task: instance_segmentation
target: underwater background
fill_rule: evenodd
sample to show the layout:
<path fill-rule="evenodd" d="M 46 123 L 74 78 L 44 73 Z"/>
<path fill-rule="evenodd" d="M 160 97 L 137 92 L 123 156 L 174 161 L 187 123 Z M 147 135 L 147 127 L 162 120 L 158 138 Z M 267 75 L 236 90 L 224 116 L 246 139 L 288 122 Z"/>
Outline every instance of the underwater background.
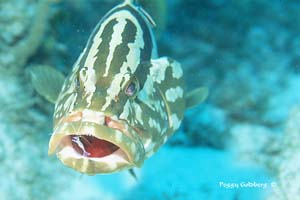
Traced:
<path fill-rule="evenodd" d="M 142 168 L 135 170 L 139 180 L 135 181 L 127 171 L 109 175 L 85 176 L 66 167 L 54 156 L 48 157 L 48 143 L 52 129 L 53 106 L 35 92 L 28 76 L 28 68 L 37 65 L 54 67 L 67 74 L 83 49 L 90 34 L 97 23 L 109 9 L 121 2 L 117 0 L 0 0 L 0 178 L 0 199 L 26 199 L 130 200 L 135 199 L 156 200 L 196 200 L 200 199 L 245 200 L 251 199 L 284 200 L 296 200 L 300 199 L 300 50 L 300 0 L 168 0 L 165 7 L 152 9 L 152 13 L 162 9 L 165 13 L 156 21 L 160 26 L 157 35 L 159 55 L 172 57 L 182 64 L 188 91 L 200 86 L 209 87 L 210 94 L 204 103 L 186 112 L 184 120 L 180 128 L 160 150 L 147 160 Z M 153 2 L 149 0 L 149 8 Z"/>

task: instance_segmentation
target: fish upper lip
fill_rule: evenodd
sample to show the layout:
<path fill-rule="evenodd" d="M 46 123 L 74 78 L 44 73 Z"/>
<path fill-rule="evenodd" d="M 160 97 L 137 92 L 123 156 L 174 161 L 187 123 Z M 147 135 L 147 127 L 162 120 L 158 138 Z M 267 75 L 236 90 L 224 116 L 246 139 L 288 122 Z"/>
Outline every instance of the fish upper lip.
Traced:
<path fill-rule="evenodd" d="M 136 133 L 140 134 L 140 130 L 135 129 L 137 128 L 132 127 L 124 120 L 120 120 L 115 117 L 111 116 L 108 116 L 101 112 L 98 112 L 90 110 L 82 110 L 84 111 L 79 111 L 71 113 L 71 114 L 66 117 L 62 118 L 58 124 L 74 122 L 91 122 L 100 125 L 109 127 L 120 131 L 131 139 L 134 140 L 133 136 L 129 133 L 126 130 L 126 126 L 131 128 Z M 88 135 L 90 134 L 86 134 L 83 133 L 79 135 Z M 56 130 L 54 130 L 55 134 Z"/>
<path fill-rule="evenodd" d="M 119 150 L 117 150 L 119 154 L 123 156 L 124 160 L 126 160 L 130 166 L 134 165 L 138 167 L 142 165 L 143 159 L 145 155 L 145 151 L 143 147 L 142 143 L 136 134 L 136 130 L 135 130 L 122 120 L 119 120 L 114 117 L 107 116 L 102 113 L 94 111 L 87 110 L 83 110 L 72 113 L 68 116 L 60 120 L 61 121 L 57 124 L 49 143 L 49 154 L 52 154 L 58 150 L 58 155 L 69 144 L 62 144 L 63 138 L 72 135 L 91 135 L 99 139 L 108 141 L 118 146 L 121 151 L 123 151 L 123 155 Z M 85 159 L 96 160 L 99 158 L 93 158 L 87 157 Z M 134 148 L 139 153 L 134 153 Z M 139 154 L 137 159 L 135 154 Z M 90 128 L 90 132 L 86 130 Z M 129 147 L 128 145 L 132 145 Z M 122 139 L 121 141 L 120 136 Z"/>

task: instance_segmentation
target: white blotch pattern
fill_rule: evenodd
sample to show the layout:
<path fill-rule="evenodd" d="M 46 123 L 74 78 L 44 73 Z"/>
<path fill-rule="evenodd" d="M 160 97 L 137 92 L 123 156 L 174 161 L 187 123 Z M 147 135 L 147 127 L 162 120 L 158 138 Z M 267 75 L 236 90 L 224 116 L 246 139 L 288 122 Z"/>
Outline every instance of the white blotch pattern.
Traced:
<path fill-rule="evenodd" d="M 159 84 L 163 81 L 165 80 L 165 74 L 166 70 L 169 65 L 169 64 L 168 60 L 164 57 L 163 58 L 155 59 L 156 60 L 151 60 L 152 66 L 150 69 L 150 74 L 153 79 L 153 81 L 157 82 Z"/>
<path fill-rule="evenodd" d="M 112 60 L 112 56 L 116 46 L 122 41 L 121 34 L 123 31 L 124 27 L 126 23 L 125 19 L 135 20 L 137 23 L 137 20 L 127 11 L 121 11 L 112 15 L 101 24 L 99 31 L 95 34 L 91 48 L 89 50 L 88 55 L 86 61 L 84 65 L 87 69 L 87 70 L 83 77 L 82 76 L 85 88 L 85 97 L 87 97 L 87 99 L 88 107 L 91 103 L 91 101 L 94 91 L 95 93 L 96 87 L 96 76 L 94 68 L 94 64 L 97 58 L 97 53 L 98 55 L 99 50 L 98 48 L 102 41 L 101 34 L 102 34 L 105 27 L 111 20 L 116 19 L 117 19 L 119 23 L 117 23 L 114 27 L 113 39 L 110 43 L 110 51 L 106 64 L 106 68 L 107 74 L 109 69 L 111 60 Z M 110 94 L 110 96 L 109 100 L 111 100 L 115 98 L 115 94 Z M 111 89 L 111 93 L 116 93 L 115 90 Z M 106 102 L 105 106 L 106 107 L 110 104 Z M 105 110 L 105 108 L 104 109 L 101 110 Z"/>
<path fill-rule="evenodd" d="M 116 133 L 116 141 L 117 143 L 121 143 L 122 141 L 122 133 L 118 131 Z"/>
<path fill-rule="evenodd" d="M 81 79 L 82 80 L 84 85 L 85 91 L 84 98 L 85 96 L 88 104 L 87 107 L 91 105 L 91 101 L 94 91 L 95 93 L 96 87 L 96 80 L 97 82 L 95 71 L 92 63 L 86 63 L 88 66 L 86 72 L 84 67 L 83 70 L 80 71 L 80 75 Z M 95 61 L 94 59 L 93 61 Z"/>
<path fill-rule="evenodd" d="M 179 127 L 181 122 L 176 114 L 172 114 L 171 117 L 171 127 L 174 129 L 172 130 L 177 130 Z"/>
<path fill-rule="evenodd" d="M 177 79 L 181 78 L 183 74 L 183 72 L 181 66 L 179 62 L 174 61 L 171 66 L 172 66 L 172 76 Z"/>
<path fill-rule="evenodd" d="M 142 112 L 141 108 L 137 103 L 133 103 L 133 104 L 135 111 L 135 117 L 140 124 L 143 125 L 144 123 L 142 117 Z"/>
<path fill-rule="evenodd" d="M 91 122 L 96 123 L 102 125 L 103 125 L 105 121 L 105 117 L 104 113 L 99 112 L 92 110 L 84 109 L 82 112 L 82 121 L 85 122 Z"/>
<path fill-rule="evenodd" d="M 126 100 L 128 101 L 126 102 L 124 107 L 123 110 L 123 111 L 120 115 L 120 119 L 123 119 L 128 120 L 129 115 L 130 113 L 131 107 L 130 100 Z"/>
<path fill-rule="evenodd" d="M 155 111 L 159 113 L 162 118 L 166 117 L 166 109 L 165 111 L 161 105 L 161 101 L 159 100 L 155 100 L 157 101 L 153 101 L 153 104 Z"/>
<path fill-rule="evenodd" d="M 151 77 L 151 76 L 148 75 L 146 81 L 145 81 L 143 89 L 139 92 L 138 96 L 138 100 L 139 98 L 144 103 L 150 108 L 153 110 L 154 110 L 153 105 L 152 107 L 153 101 L 152 94 L 154 94 L 156 90 L 155 90 L 153 81 Z"/>
<path fill-rule="evenodd" d="M 77 94 L 78 93 L 72 93 L 67 99 L 64 103 L 63 106 L 63 110 L 67 113 L 72 111 L 74 106 L 75 100 L 76 102 Z"/>
<path fill-rule="evenodd" d="M 105 72 L 103 76 L 105 77 L 108 75 L 108 71 L 110 67 L 116 47 L 122 43 L 122 34 L 124 30 L 126 23 L 126 22 L 125 18 L 119 18 L 121 17 L 117 18 L 118 23 L 113 27 L 113 30 L 112 39 L 109 44 L 109 54 L 106 61 L 106 65 Z"/>
<path fill-rule="evenodd" d="M 111 19 L 115 18 L 113 14 L 112 16 L 105 21 L 103 23 L 100 27 L 99 31 L 96 33 L 93 39 L 93 42 L 90 49 L 89 49 L 88 53 L 84 66 L 84 67 L 88 69 L 83 73 L 83 71 L 81 71 L 81 76 L 85 89 L 85 93 L 84 97 L 88 98 L 87 99 L 88 107 L 91 103 L 91 101 L 94 91 L 95 93 L 96 87 L 96 76 L 94 68 L 94 64 L 97 58 L 97 55 L 99 51 L 98 47 L 102 42 L 102 38 L 100 37 L 103 31 L 105 26 L 111 21 Z"/>
<path fill-rule="evenodd" d="M 122 26 L 121 26 L 117 24 L 118 28 L 119 29 L 123 28 L 123 29 L 126 24 L 126 23 L 125 19 L 129 20 L 136 26 L 137 30 L 135 38 L 135 42 L 128 44 L 129 49 L 129 53 L 126 57 L 127 62 L 124 62 L 121 67 L 119 73 L 115 75 L 113 80 L 110 86 L 107 91 L 108 95 L 107 97 L 106 95 L 106 100 L 104 105 L 101 110 L 105 111 L 110 104 L 112 100 L 114 100 L 117 95 L 118 95 L 122 88 L 121 84 L 123 77 L 124 79 L 124 83 L 126 83 L 130 78 L 128 74 L 128 69 L 130 69 L 131 73 L 135 72 L 140 60 L 140 53 L 142 48 L 143 50 L 144 46 L 143 35 L 143 31 L 140 26 L 137 19 L 128 11 L 121 11 L 114 15 L 113 16 L 118 19 L 122 19 Z M 117 44 L 119 41 L 120 43 L 120 39 L 122 40 L 121 36 L 116 38 L 113 37 L 116 36 L 114 32 L 112 40 L 117 40 Z M 110 46 L 110 53 L 112 56 L 116 46 L 112 45 L 114 46 Z M 106 76 L 109 71 L 109 65 L 107 65 L 105 74 Z M 109 58 L 107 64 L 110 63 Z M 118 33 L 122 34 L 123 31 Z M 125 25 L 123 21 L 123 19 L 125 21 Z M 116 44 L 116 42 L 113 42 L 113 44 Z"/>
<path fill-rule="evenodd" d="M 167 139 L 168 141 L 168 136 L 165 136 L 163 139 L 163 143 L 166 143 Z"/>
<path fill-rule="evenodd" d="M 72 111 L 73 107 L 70 108 L 70 106 L 64 106 L 62 101 L 64 97 L 75 92 L 75 85 L 74 80 L 75 82 L 75 76 L 79 68 L 79 63 L 81 60 L 86 51 L 86 48 L 85 48 L 77 60 L 72 70 L 72 74 L 70 77 L 69 82 L 67 79 L 64 83 L 61 91 L 64 91 L 64 93 L 60 93 L 55 106 L 55 111 L 54 116 L 57 118 L 63 116 L 61 115 L 67 111 L 61 108 L 65 107 L 68 107 L 68 112 Z M 70 98 L 73 99 L 73 102 L 74 104 L 76 99 L 77 95 L 74 100 L 74 98 L 75 97 L 68 97 L 68 99 L 66 101 Z M 69 86 L 67 83 L 69 83 L 70 82 Z"/>
<path fill-rule="evenodd" d="M 147 155 L 147 157 L 153 154 L 153 150 L 157 143 L 151 140 L 150 141 L 147 146 L 145 144 L 145 151 Z"/>
<path fill-rule="evenodd" d="M 170 102 L 174 102 L 179 98 L 183 98 L 183 89 L 181 87 L 177 86 L 176 88 L 171 88 L 167 90 L 166 89 L 165 97 L 166 95 L 166 100 Z"/>
<path fill-rule="evenodd" d="M 152 140 L 150 138 L 148 139 L 144 142 L 144 148 L 147 149 L 148 147 L 152 142 Z"/>
<path fill-rule="evenodd" d="M 159 123 L 155 120 L 150 117 L 149 120 L 149 125 L 151 128 L 155 128 L 158 132 L 161 132 L 161 127 Z"/>

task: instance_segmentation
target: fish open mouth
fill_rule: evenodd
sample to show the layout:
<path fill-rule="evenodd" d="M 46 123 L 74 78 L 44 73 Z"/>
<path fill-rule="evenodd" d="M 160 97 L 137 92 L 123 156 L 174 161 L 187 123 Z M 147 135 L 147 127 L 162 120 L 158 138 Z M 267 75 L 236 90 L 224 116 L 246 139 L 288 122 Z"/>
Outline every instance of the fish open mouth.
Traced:
<path fill-rule="evenodd" d="M 119 147 L 108 141 L 99 139 L 93 136 L 84 135 L 80 136 L 74 135 L 70 135 L 71 139 L 72 145 L 75 151 L 83 156 L 94 158 L 99 158 L 107 156 L 113 153 L 119 149 Z"/>
<path fill-rule="evenodd" d="M 85 110 L 83 111 L 79 111 L 64 118 L 55 126 L 55 130 L 51 137 L 49 144 L 49 154 L 56 152 L 58 157 L 62 162 L 64 164 L 80 172 L 92 175 L 99 173 L 109 173 L 136 166 L 141 166 L 145 155 L 144 148 L 141 141 L 137 136 L 136 132 L 125 123 L 114 118 L 106 116 L 102 113 L 97 112 L 95 111 Z"/>

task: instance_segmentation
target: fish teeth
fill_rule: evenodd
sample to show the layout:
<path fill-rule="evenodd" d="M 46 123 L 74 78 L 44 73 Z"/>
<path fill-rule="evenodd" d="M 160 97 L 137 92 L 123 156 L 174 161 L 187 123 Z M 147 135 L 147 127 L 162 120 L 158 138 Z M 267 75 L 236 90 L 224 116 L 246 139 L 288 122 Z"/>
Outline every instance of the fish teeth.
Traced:
<path fill-rule="evenodd" d="M 85 147 L 82 141 L 80 140 L 80 136 L 75 136 L 72 138 L 72 142 L 76 143 L 79 148 L 81 149 L 82 153 L 82 155 L 85 157 L 87 157 L 91 154 L 85 150 Z"/>

